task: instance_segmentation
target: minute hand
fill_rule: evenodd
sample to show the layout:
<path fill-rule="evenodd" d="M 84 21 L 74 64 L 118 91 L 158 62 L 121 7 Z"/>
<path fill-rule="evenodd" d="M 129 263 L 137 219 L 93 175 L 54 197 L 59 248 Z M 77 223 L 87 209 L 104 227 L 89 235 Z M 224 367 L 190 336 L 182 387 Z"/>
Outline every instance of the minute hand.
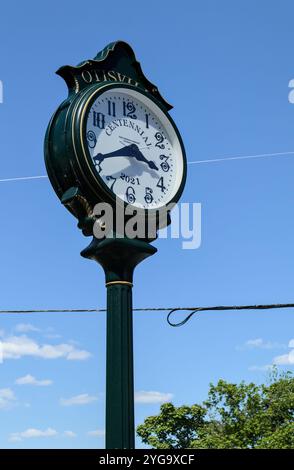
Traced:
<path fill-rule="evenodd" d="M 101 163 L 104 159 L 108 158 L 117 157 L 133 157 L 140 161 L 144 162 L 152 169 L 158 170 L 158 168 L 153 161 L 148 161 L 144 156 L 137 146 L 136 144 L 131 144 L 120 149 L 106 154 L 98 153 L 93 159 L 99 163 Z"/>

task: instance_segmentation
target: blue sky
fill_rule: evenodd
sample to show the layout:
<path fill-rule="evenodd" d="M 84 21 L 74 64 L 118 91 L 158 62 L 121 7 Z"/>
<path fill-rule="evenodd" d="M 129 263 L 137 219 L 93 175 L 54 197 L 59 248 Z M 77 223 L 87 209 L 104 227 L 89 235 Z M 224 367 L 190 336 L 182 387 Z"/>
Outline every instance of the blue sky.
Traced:
<path fill-rule="evenodd" d="M 53 1 L 38 3 L 29 0 L 23 4 L 13 1 L 1 4 L 0 54 L 0 79 L 3 83 L 4 100 L 0 107 L 0 178 L 44 175 L 43 140 L 49 117 L 66 95 L 66 85 L 54 72 L 61 65 L 77 63 L 93 56 L 111 41 L 123 39 L 132 45 L 146 75 L 174 107 L 171 113 L 181 132 L 189 161 L 248 155 L 294 151 L 294 105 L 288 101 L 288 83 L 294 77 L 293 44 L 293 2 L 243 1 L 187 1 L 179 3 L 150 1 L 136 6 L 112 0 L 111 5 L 89 0 L 85 6 L 75 1 Z M 158 253 L 138 267 L 135 275 L 134 306 L 143 307 L 293 302 L 293 241 L 294 237 L 293 188 L 294 158 L 290 156 L 190 165 L 182 202 L 200 202 L 202 206 L 202 244 L 198 250 L 182 250 L 181 240 L 156 240 Z M 0 316 L 1 340 L 9 345 L 11 353 L 0 365 L 0 448 L 69 447 L 99 448 L 104 446 L 105 366 L 105 314 L 44 314 Z M 279 356 L 280 369 L 293 369 L 289 355 L 294 335 L 293 310 L 262 312 L 208 312 L 195 317 L 184 327 L 173 329 L 167 325 L 164 313 L 142 312 L 134 314 L 135 388 L 137 393 L 136 422 L 141 423 L 145 417 L 158 412 L 161 401 L 171 399 L 176 405 L 197 403 L 205 398 L 209 383 L 222 378 L 235 382 L 242 380 L 265 381 L 267 376 L 266 368 Z M 78 255 L 88 243 L 76 227 L 76 221 L 60 204 L 47 179 L 0 183 L 1 227 L 0 309 L 85 308 L 102 308 L 106 305 L 102 268 Z"/>

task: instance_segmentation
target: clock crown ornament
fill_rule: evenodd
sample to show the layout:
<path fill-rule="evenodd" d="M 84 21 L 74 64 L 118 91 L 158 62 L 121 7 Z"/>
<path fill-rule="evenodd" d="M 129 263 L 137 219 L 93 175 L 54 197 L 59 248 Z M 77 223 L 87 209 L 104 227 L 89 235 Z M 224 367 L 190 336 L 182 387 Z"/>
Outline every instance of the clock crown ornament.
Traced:
<path fill-rule="evenodd" d="M 93 236 L 93 228 L 98 219 L 94 209 L 97 203 L 108 203 L 115 211 L 119 207 L 124 209 L 128 206 L 134 209 L 141 221 L 154 220 L 156 229 L 169 223 L 169 209 L 171 205 L 177 202 L 184 188 L 186 176 L 186 163 L 185 152 L 181 137 L 169 113 L 172 106 L 166 102 L 159 92 L 157 87 L 145 77 L 132 49 L 128 44 L 121 40 L 108 45 L 92 59 L 81 62 L 75 67 L 67 65 L 59 68 L 57 72 L 65 81 L 68 87 L 68 96 L 61 104 L 51 118 L 46 134 L 44 147 L 46 168 L 52 185 L 59 199 L 79 221 L 78 225 L 86 236 Z M 148 239 L 155 239 L 154 235 Z"/>
<path fill-rule="evenodd" d="M 168 110 L 172 109 L 171 105 L 165 101 L 159 92 L 157 87 L 147 79 L 143 72 L 140 64 L 137 60 L 134 52 L 130 45 L 123 41 L 116 41 L 109 44 L 103 49 L 92 59 L 83 61 L 76 66 L 64 65 L 55 72 L 64 79 L 68 87 L 69 94 L 76 93 L 87 87 L 96 83 L 105 82 L 115 82 L 124 83 L 142 88 L 147 92 L 151 94 Z"/>

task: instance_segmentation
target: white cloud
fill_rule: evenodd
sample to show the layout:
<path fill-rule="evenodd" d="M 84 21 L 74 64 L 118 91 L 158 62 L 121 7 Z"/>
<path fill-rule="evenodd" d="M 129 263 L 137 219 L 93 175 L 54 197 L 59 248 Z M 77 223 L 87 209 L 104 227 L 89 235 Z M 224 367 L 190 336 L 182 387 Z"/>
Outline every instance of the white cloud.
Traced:
<path fill-rule="evenodd" d="M 245 346 L 252 347 L 261 347 L 263 346 L 263 342 L 264 342 L 262 338 L 256 338 L 258 339 L 253 339 L 246 341 Z"/>
<path fill-rule="evenodd" d="M 272 369 L 273 369 L 273 365 L 265 365 L 261 366 L 253 365 L 248 368 L 248 370 L 253 371 L 268 371 Z"/>
<path fill-rule="evenodd" d="M 24 356 L 28 356 L 39 357 L 45 359 L 51 359 L 64 358 L 68 360 L 83 360 L 88 359 L 91 355 L 88 351 L 75 348 L 73 345 L 65 343 L 55 345 L 45 344 L 41 344 L 25 335 L 18 336 L 12 336 L 7 338 L 0 342 L 0 349 L 2 352 L 3 359 L 18 359 Z"/>
<path fill-rule="evenodd" d="M 287 354 L 282 355 L 274 357 L 273 363 L 276 365 L 293 365 L 294 363 L 294 349 L 293 349 Z"/>
<path fill-rule="evenodd" d="M 8 409 L 15 404 L 15 400 L 16 400 L 14 393 L 10 388 L 2 388 L 4 389 L 0 389 L 0 409 Z"/>
<path fill-rule="evenodd" d="M 44 337 L 48 339 L 59 339 L 63 336 L 62 335 L 53 333 L 48 333 L 50 334 L 45 334 Z"/>
<path fill-rule="evenodd" d="M 83 394 L 82 394 L 65 399 L 63 398 L 60 399 L 60 405 L 64 406 L 83 405 L 91 403 L 97 400 L 98 398 L 95 396 L 91 396 L 87 393 Z"/>
<path fill-rule="evenodd" d="M 40 330 L 40 329 L 31 324 L 27 323 L 21 323 L 16 325 L 15 330 L 20 333 L 37 332 L 41 331 Z"/>
<path fill-rule="evenodd" d="M 64 431 L 64 436 L 69 438 L 73 438 L 77 437 L 77 434 L 72 431 Z"/>
<path fill-rule="evenodd" d="M 294 339 L 290 339 L 288 346 L 289 348 L 293 348 L 286 354 L 277 356 L 273 359 L 273 363 L 276 365 L 294 365 Z"/>
<path fill-rule="evenodd" d="M 87 434 L 88 436 L 101 438 L 105 436 L 105 430 L 99 429 L 91 431 L 90 430 Z"/>
<path fill-rule="evenodd" d="M 22 441 L 24 439 L 36 438 L 45 437 L 53 437 L 57 435 L 58 434 L 56 430 L 51 428 L 47 428 L 47 429 L 43 431 L 38 429 L 32 428 L 28 428 L 28 429 L 22 432 L 11 433 L 9 439 L 9 440 L 14 442 L 18 441 Z"/>
<path fill-rule="evenodd" d="M 242 347 L 238 347 L 238 349 L 270 349 L 281 348 L 285 348 L 286 346 L 277 342 L 265 341 L 264 339 L 260 338 L 257 338 L 253 339 L 248 339 Z"/>
<path fill-rule="evenodd" d="M 139 392 L 135 392 L 135 402 L 138 403 L 149 404 L 162 403 L 167 402 L 171 400 L 173 396 L 173 394 L 169 393 L 163 393 L 156 391 L 137 391 Z"/>
<path fill-rule="evenodd" d="M 273 358 L 271 365 L 266 365 L 260 366 L 254 365 L 248 368 L 252 371 L 262 371 L 271 370 L 275 366 L 287 366 L 294 365 L 294 339 L 290 339 L 288 343 L 288 347 L 291 348 L 289 352 L 285 354 L 279 355 Z M 257 339 L 248 340 L 243 347 L 238 349 L 251 348 L 257 348 L 266 349 L 281 348 L 285 349 L 286 345 L 274 342 L 269 342 L 265 341 L 261 338 L 255 338 Z"/>
<path fill-rule="evenodd" d="M 70 345 L 67 346 L 72 349 L 68 352 L 67 359 L 70 360 L 83 360 L 88 359 L 91 355 L 88 351 L 84 350 L 80 350 Z"/>
<path fill-rule="evenodd" d="M 17 379 L 16 379 L 15 383 L 18 385 L 25 385 L 44 386 L 48 386 L 52 384 L 54 382 L 53 381 L 48 379 L 42 380 L 38 380 L 33 376 L 29 374 L 28 374 L 24 376 Z"/>

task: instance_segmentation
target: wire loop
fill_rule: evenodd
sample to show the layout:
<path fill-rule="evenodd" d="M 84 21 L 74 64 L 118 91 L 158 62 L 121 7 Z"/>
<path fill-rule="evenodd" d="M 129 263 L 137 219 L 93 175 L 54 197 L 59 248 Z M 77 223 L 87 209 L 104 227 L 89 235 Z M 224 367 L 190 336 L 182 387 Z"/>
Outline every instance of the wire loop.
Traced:
<path fill-rule="evenodd" d="M 181 321 L 177 323 L 174 323 L 170 321 L 170 318 L 173 313 L 184 310 L 182 309 L 184 308 L 173 308 L 168 314 L 166 319 L 168 324 L 173 327 L 178 327 L 182 326 L 189 321 L 189 320 L 194 314 L 199 312 L 200 308 L 197 308 L 190 313 Z M 187 311 L 189 311 L 189 309 L 184 309 Z"/>

